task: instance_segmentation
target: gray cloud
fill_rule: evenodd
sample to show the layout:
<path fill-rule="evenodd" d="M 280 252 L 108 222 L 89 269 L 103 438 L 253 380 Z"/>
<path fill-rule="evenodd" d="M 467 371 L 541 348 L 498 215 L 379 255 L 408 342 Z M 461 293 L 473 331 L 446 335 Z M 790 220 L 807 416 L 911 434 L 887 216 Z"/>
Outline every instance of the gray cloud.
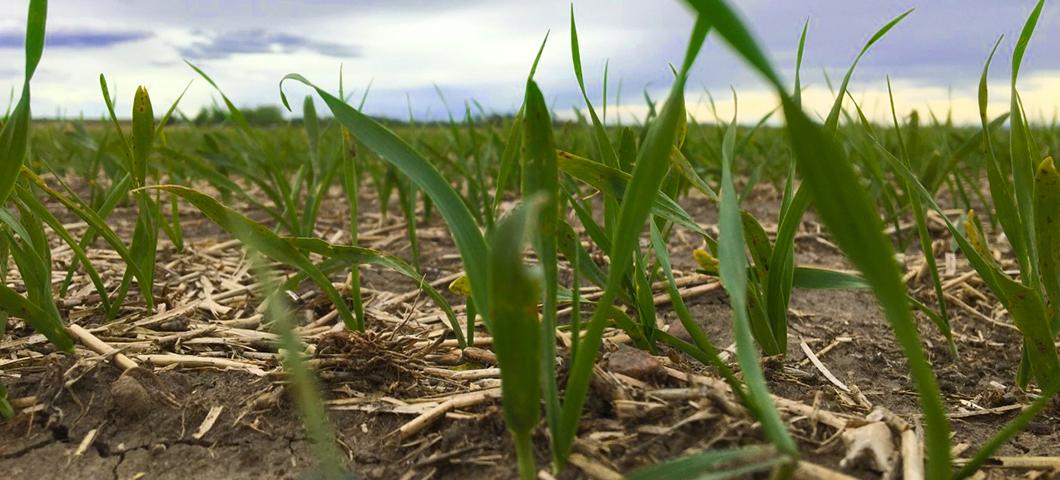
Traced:
<path fill-rule="evenodd" d="M 191 0 L 183 1 L 161 0 L 112 0 L 53 2 L 49 9 L 49 29 L 54 18 L 77 24 L 87 19 L 106 22 L 110 25 L 130 22 L 158 27 L 189 28 L 193 25 L 201 28 L 215 30 L 248 30 L 270 25 L 282 25 L 288 30 L 310 29 L 322 21 L 341 17 L 374 15 L 384 13 L 395 13 L 408 16 L 432 15 L 459 10 L 492 7 L 496 0 L 318 0 Z"/>
<path fill-rule="evenodd" d="M 784 53 L 782 65 L 793 69 L 799 30 L 804 20 L 809 17 L 809 31 L 804 68 L 811 72 L 825 66 L 833 76 L 841 76 L 870 36 L 888 21 L 911 7 L 917 8 L 876 44 L 858 65 L 856 76 L 875 78 L 888 74 L 939 85 L 975 83 L 994 42 L 1001 33 L 1005 38 L 998 52 L 992 74 L 1004 75 L 1016 40 L 1035 2 L 1031 0 L 1004 2 L 988 0 L 940 0 L 930 1 L 904 0 L 897 2 L 853 2 L 831 1 L 805 2 L 755 2 L 746 11 L 756 30 L 772 53 Z M 1046 4 L 1024 63 L 1031 70 L 1060 68 L 1060 58 L 1053 54 L 1049 45 L 1056 45 L 1060 15 L 1054 5 Z"/>
<path fill-rule="evenodd" d="M 48 31 L 46 35 L 46 46 L 52 48 L 68 48 L 75 49 L 106 48 L 125 43 L 147 39 L 154 36 L 150 32 L 133 31 L 115 32 L 111 31 L 107 32 L 83 29 L 54 29 Z M 24 47 L 25 37 L 25 32 L 20 30 L 0 31 L 0 49 L 20 49 Z"/>
<path fill-rule="evenodd" d="M 215 36 L 204 42 L 197 42 L 188 47 L 179 49 L 180 54 L 186 58 L 194 60 L 223 59 L 238 54 L 292 53 L 302 51 L 307 51 L 338 58 L 346 58 L 359 56 L 359 47 L 337 43 L 318 41 L 302 36 L 256 29 L 244 31 L 226 32 Z"/>
<path fill-rule="evenodd" d="M 122 65 L 145 81 L 170 77 L 178 54 L 192 60 L 225 59 L 237 55 L 252 55 L 245 64 L 258 79 L 279 78 L 290 71 L 313 72 L 313 79 L 328 78 L 327 65 L 345 63 L 347 88 L 378 79 L 367 104 L 370 112 L 404 119 L 408 93 L 418 117 L 429 109 L 431 117 L 444 118 L 444 111 L 431 82 L 443 89 L 456 114 L 462 113 L 464 99 L 475 97 L 489 110 L 513 111 L 521 100 L 520 87 L 545 30 L 552 33 L 536 78 L 559 113 L 583 104 L 570 66 L 569 19 L 570 0 L 523 2 L 512 0 L 228 0 L 224 2 L 148 0 L 101 0 L 55 2 L 49 13 L 49 46 L 75 56 L 90 45 L 109 45 L 93 52 L 93 60 L 109 70 Z M 859 64 L 853 79 L 856 88 L 883 88 L 885 73 L 907 84 L 973 91 L 984 61 L 998 35 L 1006 34 L 990 74 L 995 81 L 1008 76 L 1012 47 L 1035 0 L 898 0 L 882 2 L 852 2 L 840 0 L 742 0 L 735 2 L 790 85 L 799 33 L 807 16 L 810 21 L 802 79 L 805 86 L 824 87 L 823 70 L 837 83 L 866 40 L 887 21 L 914 5 L 918 9 L 876 44 Z M 621 80 L 623 104 L 638 104 L 646 84 L 657 101 L 673 80 L 667 63 L 680 64 L 694 18 L 681 0 L 648 1 L 575 0 L 588 95 L 599 108 L 604 61 L 610 60 L 608 99 L 612 106 Z M 701 97 L 704 85 L 722 102 L 731 84 L 742 94 L 762 88 L 761 81 L 717 36 L 711 35 L 694 69 L 689 86 L 690 100 Z M 1048 1 L 1021 70 L 1023 78 L 1059 70 L 1060 8 Z M 15 30 L 22 20 L 0 20 L 0 70 L 21 64 L 22 33 L 12 36 L 5 27 Z M 272 86 L 243 92 L 239 101 L 254 104 L 276 102 Z M 64 35 L 63 27 L 99 29 L 90 39 Z M 147 37 L 112 32 L 134 32 L 140 28 L 156 33 L 158 41 L 119 45 Z M 246 75 L 245 71 L 211 72 L 220 83 Z M 311 52 L 318 55 L 291 55 L 280 64 L 265 54 Z M 57 73 L 71 67 L 57 62 L 49 67 Z M 409 25 L 424 26 L 423 31 L 400 28 Z M 45 66 L 53 54 L 45 51 Z"/>

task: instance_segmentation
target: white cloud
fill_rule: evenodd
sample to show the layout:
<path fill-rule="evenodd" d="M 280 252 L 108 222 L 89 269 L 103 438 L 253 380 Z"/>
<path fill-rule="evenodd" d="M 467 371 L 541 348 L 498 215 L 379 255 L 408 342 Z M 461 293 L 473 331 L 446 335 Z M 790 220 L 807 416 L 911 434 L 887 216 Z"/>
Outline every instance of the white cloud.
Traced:
<path fill-rule="evenodd" d="M 923 124 L 931 122 L 931 111 L 943 122 L 949 115 L 956 124 L 979 125 L 978 94 L 977 86 L 957 89 L 925 85 L 920 80 L 892 79 L 896 111 L 903 122 L 913 110 L 917 110 Z M 1029 118 L 1035 123 L 1050 123 L 1057 117 L 1060 104 L 1060 71 L 1043 71 L 1021 76 L 1018 88 Z M 887 85 L 883 84 L 853 84 L 848 88 L 870 121 L 884 124 L 892 123 Z M 737 100 L 739 111 L 738 122 L 742 124 L 754 124 L 779 105 L 779 100 L 774 91 L 759 87 L 737 90 Z M 824 120 L 831 108 L 836 97 L 824 84 L 803 89 L 803 108 L 814 118 Z M 715 115 L 710 103 L 701 90 L 688 89 L 686 93 L 686 108 L 691 117 L 702 123 L 716 122 Z M 993 119 L 1009 110 L 1010 91 L 1008 81 L 990 83 L 988 110 L 988 117 Z M 649 107 L 640 103 L 625 103 L 619 107 L 609 106 L 611 115 L 619 114 L 623 123 L 633 123 L 646 117 Z M 732 118 L 734 102 L 728 89 L 713 92 L 717 118 L 726 123 Z M 664 89 L 655 89 L 651 93 L 659 109 L 669 92 Z M 855 117 L 855 106 L 848 98 L 843 106 Z M 778 113 L 771 117 L 769 123 L 775 125 L 782 124 L 782 116 Z M 572 112 L 560 110 L 560 117 L 570 119 L 575 116 Z M 584 115 L 588 115 L 588 109 L 579 107 Z M 599 112 L 601 106 L 594 104 Z"/>
<path fill-rule="evenodd" d="M 546 30 L 552 33 L 536 77 L 547 98 L 561 112 L 584 106 L 574 78 L 570 55 L 568 0 L 475 2 L 465 1 L 416 2 L 409 0 L 343 2 L 336 0 L 247 0 L 170 2 L 161 0 L 53 0 L 50 4 L 49 30 L 148 32 L 154 36 L 91 50 L 91 54 L 71 48 L 47 48 L 35 85 L 34 110 L 50 116 L 60 106 L 70 114 L 100 115 L 104 110 L 96 79 L 102 71 L 128 95 L 137 84 L 151 85 L 156 104 L 175 97 L 196 74 L 182 62 L 181 53 L 200 52 L 196 61 L 238 105 L 278 104 L 277 82 L 285 73 L 298 72 L 327 88 L 336 89 L 339 65 L 344 63 L 347 89 L 361 89 L 374 79 L 367 112 L 404 118 L 408 93 L 417 114 L 444 115 L 433 85 L 442 88 L 454 110 L 462 111 L 464 101 L 473 97 L 493 111 L 508 112 L 518 107 L 526 74 Z M 953 87 L 954 118 L 975 123 L 974 90 L 983 61 L 997 33 L 1018 31 L 1031 6 L 972 0 L 972 4 L 937 1 L 916 11 L 878 44 L 860 63 L 851 89 L 876 119 L 882 112 L 883 74 L 890 73 L 895 80 L 900 110 L 946 111 L 948 88 Z M 575 4 L 588 95 L 599 103 L 604 62 L 610 60 L 610 92 L 613 101 L 620 80 L 625 108 L 644 113 L 641 90 L 646 87 L 655 99 L 663 97 L 672 78 L 667 63 L 680 63 L 693 19 L 681 2 L 630 2 L 619 5 L 607 0 L 584 0 Z M 805 94 L 807 107 L 825 112 L 832 99 L 819 72 L 824 65 L 836 81 L 870 33 L 907 6 L 886 4 L 851 5 L 837 0 L 770 2 L 740 2 L 782 72 L 790 73 L 799 31 L 806 15 L 811 15 L 804 74 L 811 87 Z M 741 118 L 750 123 L 776 104 L 760 81 L 713 35 L 692 74 L 689 101 L 694 102 L 705 84 L 718 94 L 719 106 L 727 105 L 726 90 L 731 83 L 741 95 Z M 1060 33 L 1057 9 L 1047 6 L 1025 61 L 1021 86 L 1026 101 L 1049 116 L 1058 103 L 1055 73 L 1060 67 L 1050 47 Z M 197 81 L 182 103 L 192 113 L 216 95 L 205 82 Z M 0 64 L 21 68 L 22 52 L 16 48 L 0 48 Z M 0 17 L 0 31 L 23 28 L 24 13 Z M 1010 34 L 997 58 L 994 73 L 1004 75 L 1004 58 L 1014 42 Z M 20 74 L 0 68 L 0 87 L 20 84 Z M 1007 89 L 999 81 L 994 93 L 998 113 L 1005 110 Z M 224 39 L 246 41 L 240 48 L 221 48 Z M 341 55 L 341 47 L 356 48 L 359 55 Z M 207 48 L 219 48 L 225 51 L 211 56 Z M 305 92 L 292 84 L 292 94 Z"/>

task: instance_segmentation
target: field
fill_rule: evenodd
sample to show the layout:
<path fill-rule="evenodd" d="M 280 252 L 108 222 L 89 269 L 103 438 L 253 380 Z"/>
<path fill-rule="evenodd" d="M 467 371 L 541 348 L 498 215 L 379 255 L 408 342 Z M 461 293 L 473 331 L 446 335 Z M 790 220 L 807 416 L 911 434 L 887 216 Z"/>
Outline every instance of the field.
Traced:
<path fill-rule="evenodd" d="M 154 105 L 142 86 L 131 99 L 111 97 L 109 78 L 99 77 L 110 116 L 99 121 L 34 121 L 29 108 L 31 77 L 44 49 L 46 0 L 31 0 L 25 87 L 4 118 L 0 146 L 0 470 L 15 478 L 791 478 L 820 479 L 1053 478 L 1060 473 L 1060 354 L 1060 176 L 1051 157 L 1060 145 L 1060 127 L 1025 114 L 1015 78 L 1045 1 L 1033 6 L 1011 60 L 985 51 L 979 127 L 956 125 L 942 113 L 893 112 L 889 124 L 870 123 L 846 88 L 860 55 L 835 87 L 836 103 L 823 119 L 803 112 L 799 77 L 786 86 L 741 20 L 724 1 L 688 1 L 698 18 L 668 98 L 653 101 L 649 115 L 628 126 L 601 121 L 604 107 L 585 95 L 585 114 L 561 122 L 533 79 L 539 59 L 529 58 L 523 106 L 509 117 L 450 113 L 448 122 L 375 119 L 360 113 L 365 98 L 321 89 L 294 73 L 279 84 L 304 83 L 315 93 L 300 101 L 280 95 L 297 120 L 261 122 L 231 103 L 207 72 L 193 67 L 224 102 L 218 111 L 190 120 L 174 105 Z M 707 36 L 720 37 L 777 89 L 778 109 L 765 118 L 690 118 L 684 101 L 689 72 Z M 987 111 L 990 65 L 1013 69 L 1009 112 Z M 569 45 L 580 88 L 585 93 L 574 15 Z M 881 24 L 860 53 L 882 40 L 908 13 Z"/>

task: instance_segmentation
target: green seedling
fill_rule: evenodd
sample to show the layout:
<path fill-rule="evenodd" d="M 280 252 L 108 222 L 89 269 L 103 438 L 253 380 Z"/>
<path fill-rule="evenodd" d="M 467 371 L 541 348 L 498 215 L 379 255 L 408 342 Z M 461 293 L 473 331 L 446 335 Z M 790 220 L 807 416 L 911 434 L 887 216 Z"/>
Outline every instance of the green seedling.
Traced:
<path fill-rule="evenodd" d="M 828 132 L 838 122 L 838 109 L 833 110 L 823 128 L 811 121 L 793 99 L 748 28 L 724 0 L 689 0 L 702 19 L 707 17 L 718 33 L 774 87 L 781 99 L 799 171 L 804 176 L 801 190 L 817 200 L 817 214 L 829 228 L 836 241 L 871 286 L 910 364 L 914 383 L 919 391 L 926 424 L 925 441 L 929 461 L 925 470 L 932 478 L 944 478 L 951 474 L 951 455 L 949 447 L 949 427 L 936 381 L 922 348 L 890 242 L 882 233 L 882 224 L 850 163 L 834 145 L 834 135 Z"/>
<path fill-rule="evenodd" d="M 20 99 L 15 109 L 8 114 L 0 133 L 0 216 L 6 226 L 0 239 L 5 253 L 0 258 L 6 265 L 9 255 L 13 258 L 26 284 L 27 296 L 23 296 L 6 285 L 6 272 L 0 286 L 1 332 L 5 331 L 9 316 L 22 318 L 60 350 L 73 354 L 73 342 L 68 336 L 51 294 L 51 254 L 41 221 L 31 210 L 20 204 L 21 222 L 5 208 L 23 169 L 28 149 L 30 122 L 30 82 L 43 53 L 47 6 L 47 0 L 32 0 L 29 5 L 26 39 L 26 72 Z M 0 383 L 0 417 L 11 418 L 15 412 L 7 399 L 7 389 Z M 21 239 L 21 244 L 13 236 L 17 233 Z"/>
<path fill-rule="evenodd" d="M 526 241 L 528 225 L 547 203 L 544 197 L 538 196 L 531 199 L 508 217 L 498 224 L 490 239 L 489 265 L 490 307 L 489 317 L 493 319 L 491 331 L 501 373 L 502 402 L 506 424 L 514 439 L 521 480 L 531 480 L 537 478 L 531 434 L 538 424 L 540 414 L 541 342 L 541 323 L 536 306 L 540 300 L 541 278 L 529 271 L 523 262 L 523 251 Z"/>

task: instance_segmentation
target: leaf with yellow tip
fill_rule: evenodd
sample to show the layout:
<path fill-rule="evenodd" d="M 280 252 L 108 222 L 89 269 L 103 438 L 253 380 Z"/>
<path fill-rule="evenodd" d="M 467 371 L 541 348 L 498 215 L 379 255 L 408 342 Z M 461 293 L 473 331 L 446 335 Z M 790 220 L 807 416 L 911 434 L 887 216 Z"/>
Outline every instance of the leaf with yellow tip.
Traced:
<path fill-rule="evenodd" d="M 467 275 L 461 275 L 450 283 L 448 287 L 449 291 L 454 294 L 464 296 L 466 297 L 471 296 L 472 292 L 470 282 Z"/>
<path fill-rule="evenodd" d="M 703 270 L 716 274 L 719 264 L 719 260 L 706 251 L 701 249 L 697 249 L 693 251 L 693 256 L 696 261 Z"/>

